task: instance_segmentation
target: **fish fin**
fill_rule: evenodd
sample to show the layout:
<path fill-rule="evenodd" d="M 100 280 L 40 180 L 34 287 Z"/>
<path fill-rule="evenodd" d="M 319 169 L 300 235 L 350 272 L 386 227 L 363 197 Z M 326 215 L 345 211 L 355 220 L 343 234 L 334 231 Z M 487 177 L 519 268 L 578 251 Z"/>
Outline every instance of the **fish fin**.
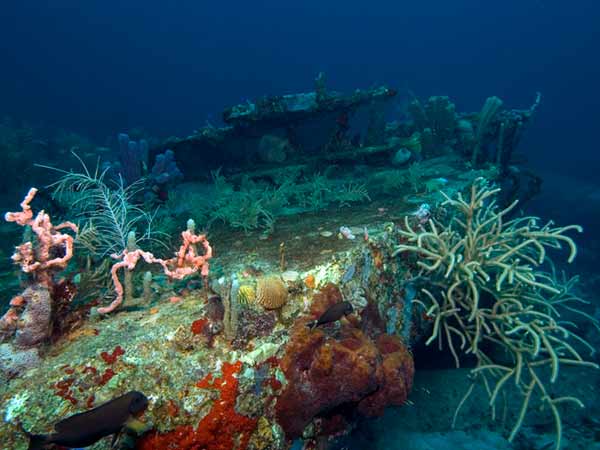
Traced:
<path fill-rule="evenodd" d="M 39 434 L 33 434 L 24 429 L 21 423 L 18 423 L 17 425 L 22 433 L 29 439 L 29 443 L 28 450 L 41 450 L 45 445 L 49 443 L 47 435 Z"/>
<path fill-rule="evenodd" d="M 148 427 L 146 423 L 136 418 L 137 417 L 130 416 L 125 423 L 124 426 L 129 429 L 139 434 L 143 431 Z"/>
<path fill-rule="evenodd" d="M 113 438 L 111 442 L 110 449 L 111 449 L 115 448 L 115 444 L 116 444 L 119 437 L 121 433 L 121 431 L 114 433 Z"/>
<path fill-rule="evenodd" d="M 36 435 L 32 434 L 28 436 L 29 438 L 29 443 L 28 450 L 39 450 L 43 449 L 46 444 L 48 444 L 47 437 L 46 435 Z"/>

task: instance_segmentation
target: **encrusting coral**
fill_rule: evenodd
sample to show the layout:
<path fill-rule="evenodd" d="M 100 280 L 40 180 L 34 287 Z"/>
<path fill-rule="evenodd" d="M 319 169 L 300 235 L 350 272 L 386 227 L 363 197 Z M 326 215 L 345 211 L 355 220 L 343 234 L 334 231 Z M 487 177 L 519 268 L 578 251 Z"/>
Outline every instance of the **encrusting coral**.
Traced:
<path fill-rule="evenodd" d="M 457 366 L 461 363 L 459 351 L 476 357 L 475 380 L 482 380 L 490 397 L 489 404 L 493 409 L 500 392 L 512 380 L 523 396 L 518 416 L 508 439 L 512 441 L 520 428 L 534 392 L 538 392 L 542 403 L 548 405 L 555 419 L 557 432 L 556 449 L 561 446 L 561 422 L 558 404 L 569 403 L 584 407 L 580 400 L 570 396 L 552 397 L 548 392 L 543 371 L 548 368 L 550 383 L 556 383 L 561 365 L 573 365 L 598 368 L 596 364 L 584 360 L 577 349 L 577 344 L 594 351 L 567 323 L 560 321 L 559 309 L 564 308 L 587 315 L 572 306 L 578 299 L 566 294 L 550 275 L 540 270 L 540 266 L 547 261 L 546 248 L 559 248 L 565 243 L 569 249 L 568 262 L 576 257 L 576 245 L 566 232 L 583 230 L 577 225 L 555 227 L 550 223 L 539 227 L 537 217 L 521 217 L 506 221 L 507 216 L 515 207 L 517 202 L 499 211 L 494 199 L 499 189 L 490 187 L 484 179 L 477 179 L 472 186 L 469 198 L 449 198 L 442 204 L 450 215 L 449 221 L 442 223 L 432 218 L 417 228 L 411 226 L 408 217 L 399 232 L 401 243 L 396 247 L 395 254 L 406 252 L 415 254 L 420 276 L 428 280 L 430 289 L 422 289 L 420 303 L 433 323 L 433 331 L 426 343 L 430 344 L 437 340 L 440 347 L 445 343 L 454 357 Z M 509 360 L 494 358 L 493 349 L 501 349 Z M 457 412 L 473 389 L 473 384 L 457 408 Z"/>

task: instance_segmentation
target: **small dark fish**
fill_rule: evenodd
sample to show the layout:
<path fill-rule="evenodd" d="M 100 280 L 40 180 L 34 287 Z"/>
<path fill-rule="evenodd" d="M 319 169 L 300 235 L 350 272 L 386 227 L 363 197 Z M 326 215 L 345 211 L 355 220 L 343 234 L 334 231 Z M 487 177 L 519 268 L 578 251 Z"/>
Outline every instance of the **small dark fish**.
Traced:
<path fill-rule="evenodd" d="M 28 450 L 39 450 L 50 444 L 55 444 L 72 448 L 90 446 L 106 436 L 114 435 L 111 447 L 113 447 L 119 434 L 124 427 L 135 428 L 143 424 L 134 417 L 145 411 L 148 405 L 148 399 L 141 392 L 131 391 L 91 410 L 73 415 L 62 420 L 55 424 L 54 428 L 55 432 L 47 435 L 39 434 L 32 434 L 22 429 L 30 440 Z"/>
<path fill-rule="evenodd" d="M 339 320 L 343 317 L 353 312 L 353 308 L 350 302 L 346 301 L 342 301 L 333 305 L 329 308 L 320 316 L 318 320 L 308 323 L 307 326 L 311 329 L 318 327 L 318 326 L 334 322 Z"/>

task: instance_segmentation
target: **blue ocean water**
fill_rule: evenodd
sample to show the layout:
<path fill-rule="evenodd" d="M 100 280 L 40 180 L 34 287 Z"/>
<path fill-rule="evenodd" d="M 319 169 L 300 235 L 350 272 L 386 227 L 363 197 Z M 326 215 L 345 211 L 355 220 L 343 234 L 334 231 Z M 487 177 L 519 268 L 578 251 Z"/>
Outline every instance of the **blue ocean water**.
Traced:
<path fill-rule="evenodd" d="M 600 101 L 595 83 L 599 73 L 597 24 L 600 12 L 595 1 L 581 0 L 566 4 L 557 0 L 511 0 L 489 4 L 473 1 L 386 2 L 321 1 L 309 0 L 299 5 L 270 1 L 199 4 L 195 1 L 181 1 L 169 6 L 159 2 L 81 2 L 64 0 L 47 5 L 35 1 L 9 2 L 2 13 L 3 70 L 0 74 L 1 112 L 21 118 L 75 131 L 101 139 L 120 130 L 143 126 L 162 136 L 182 135 L 209 122 L 218 124 L 223 107 L 267 94 L 297 92 L 309 89 L 316 73 L 323 71 L 336 89 L 346 91 L 376 83 L 386 83 L 421 96 L 453 94 L 463 110 L 476 110 L 487 95 L 497 95 L 510 104 L 527 105 L 538 90 L 544 94 L 544 105 L 526 138 L 527 154 L 532 163 L 553 172 L 557 169 L 593 183 L 598 169 L 595 126 Z M 584 209 L 598 210 L 597 204 Z M 589 231 L 598 223 L 590 222 Z"/>
<path fill-rule="evenodd" d="M 470 0 L 405 2 L 341 0 L 291 2 L 268 0 L 249 2 L 55 0 L 51 2 L 24 0 L 3 5 L 0 17 L 0 118 L 0 146 L 4 153 L 5 182 L 0 181 L 2 211 L 15 211 L 30 186 L 45 186 L 56 179 L 49 170 L 33 167 L 36 163 L 68 170 L 78 166 L 68 152 L 73 149 L 88 162 L 118 153 L 118 133 L 129 132 L 132 142 L 148 141 L 151 147 L 141 170 L 151 178 L 156 156 L 170 147 L 172 135 L 184 138 L 197 130 L 227 127 L 220 112 L 233 105 L 254 105 L 259 97 L 312 92 L 318 73 L 325 73 L 327 89 L 344 93 L 385 85 L 398 91 L 385 111 L 385 121 L 411 121 L 407 105 L 416 98 L 424 101 L 431 96 L 449 96 L 459 112 L 479 112 L 486 98 L 498 95 L 507 109 L 525 110 L 533 104 L 539 91 L 542 99 L 515 150 L 514 159 L 520 173 L 534 173 L 542 180 L 540 192 L 518 211 L 562 224 L 580 224 L 585 232 L 577 236 L 578 254 L 573 264 L 558 267 L 580 275 L 580 295 L 590 301 L 585 314 L 600 319 L 600 193 L 598 127 L 600 120 L 600 3 L 589 0 L 511 0 L 488 2 Z M 505 430 L 493 428 L 474 408 L 463 429 L 451 430 L 447 420 L 467 385 L 446 386 L 435 374 L 453 379 L 452 361 L 425 352 L 417 364 L 411 406 L 388 410 L 381 419 L 356 418 L 346 435 L 295 443 L 293 448 L 347 449 L 508 448 L 552 448 L 553 421 L 535 416 L 514 444 L 507 443 Z M 215 228 L 215 258 L 229 249 L 244 248 L 240 241 L 275 242 L 272 231 L 283 229 L 290 241 L 296 238 L 288 217 L 309 211 L 303 201 L 282 200 L 274 194 L 262 203 L 277 204 L 249 225 L 236 225 L 235 220 L 216 218 L 241 233 L 230 239 L 226 229 Z M 214 195 L 207 181 L 219 180 L 218 168 L 255 162 L 243 149 L 237 154 L 209 149 L 184 159 L 184 150 L 176 149 L 177 165 L 187 182 L 204 183 L 194 198 Z M 193 197 L 155 180 L 170 169 L 160 169 L 142 202 L 166 203 L 172 209 L 160 226 L 174 238 L 164 259 L 177 249 L 180 229 L 171 224 L 189 212 Z M 600 448 L 600 419 L 598 407 L 591 407 L 584 416 L 565 414 L 563 449 Z M 394 203 L 386 190 L 383 203 L 372 204 L 371 212 L 341 213 L 334 225 L 310 222 L 314 236 L 329 232 L 336 238 L 340 226 L 355 225 L 356 242 L 362 241 L 365 219 L 387 214 Z M 27 280 L 17 281 L 10 257 L 14 242 L 7 238 L 2 247 L 2 313 Z M 284 258 L 293 259 L 293 242 L 278 248 L 279 240 L 266 254 L 247 248 L 259 277 L 270 270 L 261 267 L 260 257 L 277 266 Z M 183 297 L 203 285 L 173 287 L 162 277 L 149 288 L 166 298 Z M 50 200 L 49 190 L 39 204 L 53 215 L 70 221 L 70 205 Z M 203 216 L 201 201 L 193 200 L 198 228 L 213 227 L 213 220 Z M 217 261 L 210 278 L 231 280 L 226 261 Z M 310 182 L 318 185 L 320 175 L 327 177 L 336 172 L 320 161 Z M 342 279 L 344 297 L 362 279 L 353 272 Z M 103 261 L 90 257 L 67 275 L 74 277 Z M 575 390 L 586 375 L 568 371 L 564 385 Z M 351 175 L 358 177 L 370 163 L 358 157 Z M 594 391 L 577 392 L 584 398 L 598 400 L 596 377 L 590 383 Z M 320 243 L 309 249 L 315 255 L 339 250 Z M 267 176 L 250 181 L 249 192 L 262 188 Z M 225 174 L 236 179 L 235 192 L 245 189 L 238 171 Z M 388 294 L 401 298 L 402 282 L 390 286 Z M 310 264 L 292 266 L 304 281 Z M 594 348 L 600 341 L 584 328 L 583 336 Z M 371 300 L 369 292 L 354 296 L 358 305 Z M 587 439 L 580 442 L 572 436 L 580 425 Z M 385 218 L 401 224 L 399 211 Z M 1 400 L 16 399 L 9 387 Z M 283 217 L 283 228 L 276 228 L 274 216 Z M 274 151 L 268 162 L 282 163 Z M 386 316 L 404 317 L 391 308 Z M 343 127 L 341 114 L 332 121 Z M 358 147 L 366 147 L 364 131 Z M 20 238 L 12 228 L 5 235 Z M 165 429 L 185 423 L 174 420 Z M 108 175 L 119 170 L 108 164 Z M 198 369 L 198 380 L 209 373 Z M 314 269 L 317 278 L 327 271 Z"/>

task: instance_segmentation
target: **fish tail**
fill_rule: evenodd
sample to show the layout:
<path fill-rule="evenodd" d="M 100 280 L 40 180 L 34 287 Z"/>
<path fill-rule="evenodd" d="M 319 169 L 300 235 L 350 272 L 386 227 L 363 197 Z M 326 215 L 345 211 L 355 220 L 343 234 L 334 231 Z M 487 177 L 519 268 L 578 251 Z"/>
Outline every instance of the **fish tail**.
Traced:
<path fill-rule="evenodd" d="M 311 331 L 315 329 L 318 323 L 318 321 L 316 320 L 314 321 L 308 322 L 306 325 Z"/>
<path fill-rule="evenodd" d="M 29 444 L 28 450 L 40 450 L 48 443 L 45 435 L 43 435 L 29 434 L 28 436 L 30 441 Z"/>
<path fill-rule="evenodd" d="M 39 434 L 33 434 L 24 429 L 24 428 L 20 422 L 18 426 L 23 434 L 29 439 L 29 443 L 28 450 L 41 450 L 47 443 L 48 445 L 47 435 Z"/>

